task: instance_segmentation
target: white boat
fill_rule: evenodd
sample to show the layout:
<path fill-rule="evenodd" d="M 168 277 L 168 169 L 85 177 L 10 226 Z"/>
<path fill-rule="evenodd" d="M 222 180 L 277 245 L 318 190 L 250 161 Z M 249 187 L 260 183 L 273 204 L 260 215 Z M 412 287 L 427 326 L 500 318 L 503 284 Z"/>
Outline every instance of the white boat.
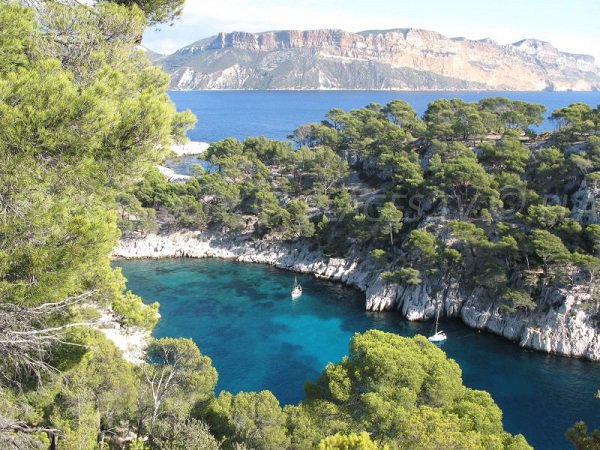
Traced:
<path fill-rule="evenodd" d="M 291 293 L 292 298 L 296 298 L 301 296 L 302 294 L 302 288 L 300 284 L 298 283 L 296 278 L 295 277 L 294 285 L 293 289 Z"/>
<path fill-rule="evenodd" d="M 439 343 L 444 341 L 448 338 L 445 332 L 441 330 L 438 330 L 439 320 L 439 309 L 438 307 L 436 311 L 435 326 L 435 333 L 427 339 L 431 342 L 435 343 Z"/>
<path fill-rule="evenodd" d="M 429 341 L 434 343 L 446 341 L 447 337 L 444 331 L 438 331 L 433 335 L 428 338 Z"/>

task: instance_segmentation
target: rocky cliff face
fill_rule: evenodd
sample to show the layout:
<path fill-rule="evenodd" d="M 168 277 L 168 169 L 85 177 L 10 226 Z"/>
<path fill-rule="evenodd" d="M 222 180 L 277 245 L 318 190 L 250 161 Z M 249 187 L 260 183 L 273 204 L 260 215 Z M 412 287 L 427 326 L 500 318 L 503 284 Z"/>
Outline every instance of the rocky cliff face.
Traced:
<path fill-rule="evenodd" d="M 257 33 L 222 33 L 215 37 L 196 42 L 161 60 L 160 64 L 172 75 L 172 88 L 185 90 L 202 89 L 381 89 L 416 90 L 439 89 L 539 90 L 600 90 L 600 70 L 591 56 L 562 53 L 549 43 L 533 40 L 524 40 L 508 45 L 501 45 L 490 40 L 475 41 L 462 38 L 448 38 L 436 32 L 412 29 L 398 29 L 355 33 L 337 30 L 285 31 Z"/>
<path fill-rule="evenodd" d="M 487 330 L 519 343 L 523 347 L 564 355 L 600 361 L 600 336 L 595 319 L 586 313 L 579 305 L 590 297 L 584 288 L 571 290 L 549 287 L 543 289 L 536 312 L 508 314 L 496 304 L 482 298 L 482 294 L 477 288 L 468 291 L 458 282 L 446 283 L 440 278 L 427 279 L 418 286 L 389 285 L 383 282 L 365 255 L 355 254 L 343 259 L 326 257 L 309 242 L 293 243 L 274 241 L 257 241 L 246 235 L 219 235 L 197 232 L 181 232 L 168 235 L 151 235 L 144 237 L 123 239 L 112 255 L 118 258 L 215 257 L 247 262 L 269 264 L 284 269 L 313 274 L 318 277 L 351 285 L 366 293 L 366 310 L 385 311 L 397 310 L 409 320 L 425 320 L 434 317 L 436 305 L 442 305 L 446 316 L 459 318 L 470 327 Z"/>
<path fill-rule="evenodd" d="M 570 197 L 573 205 L 571 212 L 571 217 L 575 219 L 583 225 L 600 224 L 600 186 L 597 182 L 584 180 L 578 190 Z"/>

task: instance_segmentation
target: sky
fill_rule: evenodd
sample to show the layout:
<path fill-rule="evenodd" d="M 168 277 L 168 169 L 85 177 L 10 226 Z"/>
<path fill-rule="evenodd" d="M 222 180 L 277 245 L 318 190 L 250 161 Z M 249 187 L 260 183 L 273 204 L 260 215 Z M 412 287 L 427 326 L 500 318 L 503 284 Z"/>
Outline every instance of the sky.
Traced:
<path fill-rule="evenodd" d="M 221 32 L 241 31 L 256 32 L 272 30 L 297 29 L 337 28 L 352 31 L 398 28 L 418 28 L 437 31 L 449 37 L 465 37 L 471 39 L 490 38 L 502 44 L 514 42 L 524 38 L 535 38 L 550 42 L 563 52 L 592 54 L 600 64 L 600 0 L 363 0 L 187 0 L 182 18 L 172 26 L 161 25 L 159 29 L 152 28 L 147 30 L 144 36 L 144 45 L 158 53 L 168 54 L 186 45 Z"/>

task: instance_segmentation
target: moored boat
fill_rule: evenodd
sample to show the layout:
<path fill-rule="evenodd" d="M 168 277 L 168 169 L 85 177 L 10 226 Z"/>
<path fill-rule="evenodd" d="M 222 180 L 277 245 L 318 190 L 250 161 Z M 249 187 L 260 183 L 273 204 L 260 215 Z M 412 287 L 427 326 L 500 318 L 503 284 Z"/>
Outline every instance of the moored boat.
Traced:
<path fill-rule="evenodd" d="M 298 283 L 296 276 L 295 278 L 294 285 L 293 289 L 291 293 L 292 298 L 296 298 L 302 295 L 302 288 L 300 284 L 301 283 Z"/>

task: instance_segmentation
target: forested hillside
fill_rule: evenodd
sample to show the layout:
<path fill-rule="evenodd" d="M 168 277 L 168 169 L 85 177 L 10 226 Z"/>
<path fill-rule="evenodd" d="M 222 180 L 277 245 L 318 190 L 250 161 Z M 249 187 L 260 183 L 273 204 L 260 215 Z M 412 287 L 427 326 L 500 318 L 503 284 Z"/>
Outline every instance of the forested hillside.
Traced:
<path fill-rule="evenodd" d="M 431 103 L 422 119 L 401 99 L 384 106 L 372 104 L 363 109 L 347 112 L 332 109 L 323 122 L 300 126 L 290 137 L 296 144 L 253 137 L 242 143 L 230 138 L 213 144 L 205 156 L 213 167 L 184 184 L 169 184 L 159 173 L 152 173 L 132 191 L 139 207 L 154 208 L 161 214 L 161 226 L 255 232 L 256 238 L 283 240 L 311 238 L 327 256 L 343 257 L 363 250 L 388 283 L 414 286 L 441 274 L 445 283 L 461 282 L 478 291 L 480 302 L 494 302 L 506 313 L 534 311 L 540 304 L 542 291 L 553 285 L 582 291 L 581 302 L 577 307 L 596 317 L 598 306 L 596 275 L 600 266 L 597 256 L 600 228 L 596 206 L 596 185 L 600 172 L 600 111 L 579 103 L 551 113 L 560 129 L 556 133 L 537 136 L 530 128 L 544 120 L 544 106 L 500 98 L 490 98 L 471 104 L 458 100 L 439 100 Z M 139 219 L 123 226 L 149 231 L 153 226 Z"/>
<path fill-rule="evenodd" d="M 540 119 L 540 107 L 496 100 L 481 106 L 439 101 L 421 121 L 402 102 L 353 112 L 332 111 L 328 123 L 305 126 L 293 133 L 301 148 L 256 138 L 242 144 L 231 139 L 214 145 L 208 153 L 215 170 L 183 184 L 169 185 L 152 169 L 195 121 L 190 113 L 177 113 L 166 92 L 169 77 L 151 65 L 137 44 L 146 25 L 175 19 L 183 1 L 56 2 L 0 0 L 0 448 L 5 449 L 325 449 L 361 448 L 372 449 L 530 449 L 524 438 L 504 432 L 501 412 L 487 393 L 464 387 L 458 365 L 422 336 L 410 339 L 375 331 L 354 335 L 347 358 L 327 366 L 319 378 L 307 384 L 304 402 L 282 408 L 272 393 L 214 393 L 218 373 L 192 340 L 167 338 L 151 341 L 143 360 L 132 365 L 97 327 L 101 311 L 111 309 L 125 328 L 152 328 L 158 319 L 155 306 L 144 306 L 140 299 L 126 290 L 124 277 L 110 266 L 110 255 L 121 234 L 172 227 L 211 227 L 233 231 L 250 227 L 256 238 L 310 238 L 328 254 L 339 255 L 358 245 L 368 249 L 389 283 L 420 283 L 433 271 L 459 267 L 454 276 L 483 276 L 477 270 L 498 270 L 503 303 L 507 308 L 534 310 L 540 284 L 572 282 L 580 272 L 592 296 L 581 308 L 594 309 L 597 230 L 569 217 L 564 208 L 544 205 L 543 196 L 575 189 L 578 183 L 596 181 L 598 114 L 581 105 L 554 113 L 565 125 L 553 144 L 543 139 L 538 151 L 521 145 L 519 129 Z M 526 207 L 512 219 L 497 219 L 512 206 L 500 194 L 498 180 L 505 176 L 527 197 Z M 449 241 L 422 226 L 429 216 L 453 219 L 445 229 L 458 237 Z M 419 215 L 400 194 L 423 193 L 423 221 L 411 225 L 407 218 Z M 385 196 L 362 212 L 358 209 L 362 190 L 380 190 Z M 573 440 L 590 440 L 581 427 L 572 431 Z M 514 275 L 533 272 L 529 285 Z M 486 139 L 489 133 L 502 133 L 503 139 Z M 567 151 L 576 140 L 578 151 Z"/>

